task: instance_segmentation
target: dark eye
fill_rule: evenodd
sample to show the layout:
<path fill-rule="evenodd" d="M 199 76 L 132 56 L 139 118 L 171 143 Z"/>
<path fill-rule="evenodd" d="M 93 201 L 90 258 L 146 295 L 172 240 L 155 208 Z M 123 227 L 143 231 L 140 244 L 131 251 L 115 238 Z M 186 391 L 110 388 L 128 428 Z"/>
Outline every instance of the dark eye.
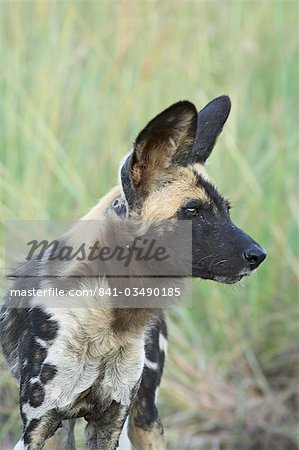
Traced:
<path fill-rule="evenodd" d="M 186 210 L 185 211 L 188 216 L 193 217 L 198 216 L 199 214 L 199 212 L 197 208 L 188 207 L 184 209 Z"/>

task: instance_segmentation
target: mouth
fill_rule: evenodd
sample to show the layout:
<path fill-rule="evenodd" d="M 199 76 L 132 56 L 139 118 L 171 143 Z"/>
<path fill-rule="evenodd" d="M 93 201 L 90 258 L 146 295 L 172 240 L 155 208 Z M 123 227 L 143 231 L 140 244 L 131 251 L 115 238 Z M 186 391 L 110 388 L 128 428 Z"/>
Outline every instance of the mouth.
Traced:
<path fill-rule="evenodd" d="M 251 271 L 247 271 L 245 272 L 241 272 L 237 274 L 232 274 L 222 275 L 210 273 L 201 274 L 197 274 L 197 277 L 204 279 L 206 279 L 225 284 L 233 284 L 237 283 L 243 279 L 244 277 L 248 277 L 252 272 Z"/>
<path fill-rule="evenodd" d="M 249 276 L 249 273 L 245 274 L 241 274 L 234 276 L 216 276 L 212 278 L 211 279 L 211 280 L 225 284 L 235 284 L 242 280 L 244 277 Z"/>

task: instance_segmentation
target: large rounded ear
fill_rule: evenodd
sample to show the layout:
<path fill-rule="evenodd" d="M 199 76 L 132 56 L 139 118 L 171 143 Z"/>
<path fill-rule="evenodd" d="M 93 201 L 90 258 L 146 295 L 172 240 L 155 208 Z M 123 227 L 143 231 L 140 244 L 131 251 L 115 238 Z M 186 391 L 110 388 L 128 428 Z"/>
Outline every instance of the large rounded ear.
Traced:
<path fill-rule="evenodd" d="M 174 104 L 162 112 L 148 123 L 146 127 L 140 132 L 136 139 L 132 153 L 127 157 L 121 169 L 121 182 L 126 199 L 131 207 L 140 197 L 144 197 L 149 193 L 155 182 L 165 179 L 165 173 L 171 166 L 178 165 L 186 165 L 191 159 L 196 135 L 198 114 L 194 105 L 187 101 L 181 101 Z"/>
<path fill-rule="evenodd" d="M 207 160 L 226 121 L 230 112 L 231 106 L 231 102 L 228 96 L 223 95 L 213 100 L 204 107 L 198 114 L 198 122 L 197 131 L 193 153 L 192 162 L 196 162 L 203 163 Z"/>

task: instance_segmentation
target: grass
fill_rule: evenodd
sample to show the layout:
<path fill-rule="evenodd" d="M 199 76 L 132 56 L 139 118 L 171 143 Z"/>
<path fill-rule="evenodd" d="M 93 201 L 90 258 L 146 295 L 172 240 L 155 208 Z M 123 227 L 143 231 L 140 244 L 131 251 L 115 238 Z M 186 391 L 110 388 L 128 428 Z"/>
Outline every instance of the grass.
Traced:
<path fill-rule="evenodd" d="M 298 366 L 298 228 L 299 207 L 297 202 L 298 182 L 298 3 L 294 1 L 205 1 L 147 2 L 141 1 L 60 2 L 54 1 L 32 2 L 0 2 L 0 135 L 1 219 L 78 219 L 116 182 L 119 163 L 142 126 L 154 115 L 173 102 L 186 98 L 200 106 L 224 92 L 232 97 L 232 113 L 208 165 L 209 172 L 219 187 L 233 202 L 232 218 L 268 250 L 268 260 L 245 284 L 231 287 L 200 281 L 194 281 L 192 308 L 180 308 L 171 313 L 169 358 L 161 391 L 161 403 L 169 449 L 220 449 L 265 450 L 298 448 L 298 431 L 296 425 Z M 0 386 L 1 410 L 0 447 L 6 449 L 19 432 L 19 426 L 16 386 L 2 364 Z"/>

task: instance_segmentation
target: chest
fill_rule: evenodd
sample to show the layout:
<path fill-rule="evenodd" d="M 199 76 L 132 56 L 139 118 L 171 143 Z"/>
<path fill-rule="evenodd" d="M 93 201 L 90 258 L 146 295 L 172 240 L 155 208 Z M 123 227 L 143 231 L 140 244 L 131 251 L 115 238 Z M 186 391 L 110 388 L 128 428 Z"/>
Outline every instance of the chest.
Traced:
<path fill-rule="evenodd" d="M 52 398 L 56 398 L 57 406 L 64 407 L 72 403 L 74 404 L 84 398 L 88 399 L 90 395 L 103 405 L 112 401 L 126 405 L 130 404 L 132 390 L 140 380 L 144 364 L 145 354 L 144 356 L 145 336 L 143 332 L 136 333 L 130 332 L 118 334 L 112 331 L 107 317 L 97 318 L 96 324 L 92 313 L 76 311 L 68 312 L 52 312 L 52 317 L 58 324 L 59 331 L 55 340 L 49 348 L 45 363 L 57 367 L 57 374 L 49 387 L 49 391 L 56 393 Z"/>

